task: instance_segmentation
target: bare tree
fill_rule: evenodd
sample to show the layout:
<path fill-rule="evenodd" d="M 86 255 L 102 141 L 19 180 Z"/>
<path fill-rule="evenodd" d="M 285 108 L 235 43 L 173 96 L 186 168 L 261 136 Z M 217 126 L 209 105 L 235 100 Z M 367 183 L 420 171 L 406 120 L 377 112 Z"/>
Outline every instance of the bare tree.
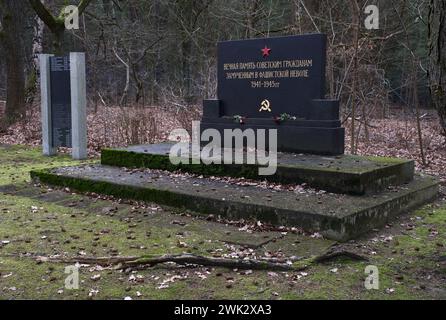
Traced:
<path fill-rule="evenodd" d="M 418 141 L 422 165 L 427 165 L 423 143 L 423 136 L 421 124 L 420 113 L 419 95 L 418 86 L 418 74 L 417 70 L 420 63 L 420 59 L 411 47 L 411 43 L 407 26 L 400 13 L 394 5 L 394 9 L 403 30 L 404 38 L 404 42 L 401 41 L 402 46 L 409 52 L 410 63 L 410 67 L 409 82 L 408 89 L 411 90 L 412 96 L 411 102 L 415 108 L 415 110 L 417 129 Z M 404 12 L 405 7 L 401 8 Z"/>
<path fill-rule="evenodd" d="M 358 67 L 358 53 L 359 47 L 360 11 L 359 6 L 357 0 L 350 0 L 350 4 L 352 16 L 353 40 L 352 40 L 354 54 L 353 52 L 353 56 L 352 81 L 351 90 L 351 146 L 351 153 L 356 155 L 356 145 L 355 141 L 356 137 L 355 132 L 356 110 L 356 90 Z"/>
<path fill-rule="evenodd" d="M 249 0 L 249 1 L 245 1 L 246 11 L 246 26 L 245 37 L 248 38 L 252 38 L 255 36 L 256 32 L 256 25 L 258 21 L 259 17 L 260 0 Z"/>
<path fill-rule="evenodd" d="M 439 114 L 440 122 L 446 136 L 446 2 L 443 0 L 430 0 L 428 19 L 429 56 L 430 60 L 429 72 L 430 90 L 433 104 Z"/>
<path fill-rule="evenodd" d="M 53 16 L 49 10 L 42 1 L 38 0 L 29 0 L 30 5 L 36 13 L 49 29 L 53 36 L 54 40 L 53 44 L 54 48 L 56 54 L 63 54 L 63 47 L 65 31 L 66 31 L 64 18 L 65 16 L 64 10 L 62 10 L 58 17 Z M 93 0 L 81 0 L 78 6 L 78 11 L 80 17 L 91 2 Z"/>
<path fill-rule="evenodd" d="M 23 2 L 14 0 L 0 0 L 0 44 L 4 47 L 7 79 L 5 120 L 1 126 L 7 126 L 13 122 L 25 112 L 25 67 L 23 55 L 23 39 L 18 35 L 23 34 L 24 14 L 25 11 Z"/>

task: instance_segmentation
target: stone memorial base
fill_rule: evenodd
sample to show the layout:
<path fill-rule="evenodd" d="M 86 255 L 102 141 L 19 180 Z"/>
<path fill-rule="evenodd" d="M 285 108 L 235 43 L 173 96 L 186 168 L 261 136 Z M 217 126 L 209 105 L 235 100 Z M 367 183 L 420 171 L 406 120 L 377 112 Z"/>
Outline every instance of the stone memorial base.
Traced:
<path fill-rule="evenodd" d="M 168 155 L 171 143 L 153 145 L 135 146 L 124 149 L 104 150 L 102 154 L 102 164 L 60 168 L 30 172 L 33 178 L 41 183 L 71 188 L 83 192 L 92 192 L 130 199 L 149 201 L 190 210 L 203 214 L 220 215 L 231 219 L 252 218 L 275 224 L 300 227 L 310 232 L 319 232 L 327 238 L 344 241 L 355 237 L 374 228 L 382 226 L 391 218 L 432 200 L 438 195 L 438 181 L 428 176 L 414 175 L 414 165 L 412 161 L 389 158 L 365 157 L 344 155 L 331 157 L 282 153 L 278 155 L 278 167 L 276 175 L 258 177 L 257 165 L 171 165 Z M 229 183 L 215 176 L 233 176 L 296 184 L 305 183 L 306 187 L 291 191 L 288 187 L 277 190 L 265 188 L 260 184 Z M 171 172 L 177 170 L 188 171 L 197 175 L 180 175 Z M 316 190 L 309 187 L 331 190 L 331 193 Z"/>
<path fill-rule="evenodd" d="M 391 185 L 399 185 L 412 181 L 414 174 L 414 162 L 410 160 L 380 157 L 367 157 L 347 155 L 331 156 L 324 156 L 288 153 L 279 152 L 277 158 L 277 169 L 276 174 L 269 176 L 258 176 L 259 165 L 239 165 L 231 164 L 207 165 L 203 164 L 173 165 L 169 158 L 169 152 L 174 143 L 160 143 L 158 144 L 132 146 L 121 149 L 104 149 L 101 154 L 101 163 L 105 165 L 132 168 L 143 168 L 173 171 L 180 170 L 201 175 L 241 177 L 257 180 L 267 180 L 273 182 L 288 184 L 305 183 L 311 187 L 317 188 L 336 193 L 344 193 L 358 195 L 380 191 Z"/>
<path fill-rule="evenodd" d="M 334 100 L 329 100 L 313 99 L 308 108 L 304 108 L 298 113 L 299 119 L 276 122 L 273 117 L 266 118 L 254 117 L 243 119 L 243 124 L 237 123 L 232 117 L 226 116 L 221 116 L 222 112 L 221 100 L 203 100 L 203 117 L 201 121 L 200 128 L 202 132 L 207 129 L 217 129 L 223 137 L 224 130 L 244 129 L 276 129 L 278 137 L 278 151 L 298 153 L 305 153 L 325 155 L 340 155 L 344 153 L 345 130 L 341 125 L 339 118 L 339 102 Z"/>
<path fill-rule="evenodd" d="M 345 129 L 340 127 L 339 121 L 289 121 L 276 127 L 278 138 L 278 150 L 286 152 L 304 153 L 308 153 L 326 155 L 338 155 L 343 154 L 344 150 Z M 234 120 L 229 118 L 219 118 L 218 120 L 208 119 L 203 119 L 200 126 L 201 130 L 212 129 L 218 130 L 222 136 L 225 129 L 231 130 L 238 129 L 244 130 L 246 126 L 234 123 Z M 248 119 L 249 128 L 256 130 L 259 129 L 271 129 L 270 123 L 274 120 L 254 119 Z"/>

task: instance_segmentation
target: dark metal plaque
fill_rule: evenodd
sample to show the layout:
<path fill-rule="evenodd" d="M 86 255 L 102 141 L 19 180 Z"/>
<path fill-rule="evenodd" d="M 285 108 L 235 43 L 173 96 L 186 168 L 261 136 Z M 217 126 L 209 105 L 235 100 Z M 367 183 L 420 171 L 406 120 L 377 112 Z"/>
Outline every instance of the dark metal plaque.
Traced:
<path fill-rule="evenodd" d="M 68 55 L 61 57 L 50 57 L 50 74 L 51 96 L 51 112 L 52 134 L 52 147 L 72 147 L 71 107 L 71 98 L 70 75 L 70 63 Z"/>

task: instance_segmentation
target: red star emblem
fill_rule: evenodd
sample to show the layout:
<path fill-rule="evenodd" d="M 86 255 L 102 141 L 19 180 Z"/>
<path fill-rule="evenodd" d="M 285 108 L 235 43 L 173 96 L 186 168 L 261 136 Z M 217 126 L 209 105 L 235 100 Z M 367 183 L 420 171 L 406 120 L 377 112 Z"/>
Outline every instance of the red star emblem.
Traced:
<path fill-rule="evenodd" d="M 263 56 L 264 57 L 268 57 L 270 55 L 271 49 L 269 48 L 265 45 L 266 46 L 262 49 L 261 49 Z"/>

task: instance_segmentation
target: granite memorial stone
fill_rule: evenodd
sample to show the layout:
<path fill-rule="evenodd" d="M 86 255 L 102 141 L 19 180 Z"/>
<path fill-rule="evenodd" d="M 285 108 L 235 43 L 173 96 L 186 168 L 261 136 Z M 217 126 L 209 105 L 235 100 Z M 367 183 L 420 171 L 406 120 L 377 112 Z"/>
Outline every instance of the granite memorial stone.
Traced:
<path fill-rule="evenodd" d="M 335 155 L 344 153 L 344 140 L 345 132 L 339 120 L 339 101 L 325 99 L 326 36 L 322 34 L 305 35 L 231 41 L 226 41 L 218 43 L 218 87 L 216 100 L 205 100 L 201 129 L 214 128 L 219 130 L 240 128 L 267 129 L 278 129 L 278 151 Z"/>

